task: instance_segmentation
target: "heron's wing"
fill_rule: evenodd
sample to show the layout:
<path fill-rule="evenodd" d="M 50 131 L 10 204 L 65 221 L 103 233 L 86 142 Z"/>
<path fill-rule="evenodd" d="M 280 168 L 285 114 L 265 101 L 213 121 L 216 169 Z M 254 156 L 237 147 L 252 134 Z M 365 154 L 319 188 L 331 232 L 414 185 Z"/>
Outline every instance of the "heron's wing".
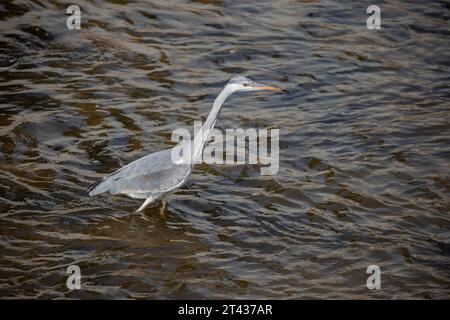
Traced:
<path fill-rule="evenodd" d="M 177 187 L 184 182 L 191 171 L 191 165 L 182 163 L 177 164 L 172 161 L 171 156 L 172 149 L 168 149 L 145 156 L 121 168 L 89 188 L 89 195 L 92 196 L 108 191 L 112 194 L 117 194 L 121 193 L 128 194 L 132 193 L 135 194 L 160 193 L 166 192 Z"/>
<path fill-rule="evenodd" d="M 129 177 L 116 178 L 110 181 L 108 191 L 112 194 L 154 194 L 167 192 L 180 186 L 186 179 L 190 172 L 190 167 L 185 165 L 176 165 L 169 169 L 150 173 L 152 174 L 141 174 Z"/>

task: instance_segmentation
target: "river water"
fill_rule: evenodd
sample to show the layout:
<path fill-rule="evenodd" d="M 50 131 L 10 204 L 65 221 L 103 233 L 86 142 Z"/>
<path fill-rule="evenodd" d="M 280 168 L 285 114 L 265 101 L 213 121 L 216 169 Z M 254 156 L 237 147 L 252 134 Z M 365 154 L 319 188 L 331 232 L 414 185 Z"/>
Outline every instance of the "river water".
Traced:
<path fill-rule="evenodd" d="M 151 299 L 266 298 L 294 299 L 325 298 L 450 298 L 450 42 L 449 1 L 377 1 L 381 9 L 381 30 L 369 30 L 366 25 L 368 1 L 228 1 L 212 0 L 182 1 L 70 1 L 81 8 L 81 30 L 67 30 L 66 2 L 43 0 L 2 1 L 0 5 L 0 298 L 147 298 Z M 226 102 L 216 128 L 280 128 L 279 172 L 274 176 L 261 176 L 259 165 L 197 165 L 187 185 L 169 197 L 163 216 L 160 202 L 147 208 L 143 214 L 132 213 L 142 202 L 122 196 L 101 195 L 90 199 L 86 188 L 99 178 L 144 155 L 173 146 L 170 133 L 179 127 L 191 130 L 194 120 L 206 119 L 215 98 L 229 78 L 238 74 L 289 90 L 289 94 L 236 93 Z M 366 286 L 368 265 L 381 267 L 381 289 L 369 290 Z M 81 267 L 81 290 L 69 290 L 66 285 L 69 265 Z"/>

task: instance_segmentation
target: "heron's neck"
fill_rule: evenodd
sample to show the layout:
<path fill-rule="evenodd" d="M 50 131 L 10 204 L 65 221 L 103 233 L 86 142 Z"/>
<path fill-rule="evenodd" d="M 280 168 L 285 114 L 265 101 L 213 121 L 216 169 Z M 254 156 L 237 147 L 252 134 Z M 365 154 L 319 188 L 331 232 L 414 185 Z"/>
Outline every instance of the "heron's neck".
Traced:
<path fill-rule="evenodd" d="M 227 85 L 217 97 L 214 102 L 213 106 L 202 128 L 203 132 L 204 133 L 209 131 L 213 129 L 223 104 L 229 95 L 230 95 L 235 91 L 232 87 L 228 86 Z"/>
<path fill-rule="evenodd" d="M 200 132 L 198 132 L 194 138 L 194 149 L 195 159 L 199 159 L 198 158 L 202 152 L 204 146 L 211 134 L 223 104 L 229 95 L 230 95 L 236 90 L 230 86 L 226 86 L 222 91 L 217 97 L 214 102 L 213 106 Z"/>

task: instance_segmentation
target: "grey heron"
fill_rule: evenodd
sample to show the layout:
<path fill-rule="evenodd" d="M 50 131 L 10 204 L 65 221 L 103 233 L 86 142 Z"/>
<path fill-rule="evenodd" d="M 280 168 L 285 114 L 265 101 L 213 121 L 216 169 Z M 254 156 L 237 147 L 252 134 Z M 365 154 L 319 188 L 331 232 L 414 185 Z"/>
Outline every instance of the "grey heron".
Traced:
<path fill-rule="evenodd" d="M 255 82 L 243 76 L 235 76 L 226 84 L 224 88 L 215 100 L 212 109 L 200 131 L 194 136 L 192 152 L 189 160 L 172 162 L 174 152 L 179 152 L 183 147 L 183 141 L 172 148 L 149 154 L 132 162 L 100 180 L 89 188 L 89 196 L 94 196 L 108 191 L 111 195 L 124 194 L 132 198 L 141 199 L 145 199 L 144 203 L 136 210 L 140 213 L 147 205 L 169 193 L 174 192 L 186 182 L 192 171 L 195 163 L 202 153 L 204 147 L 210 136 L 220 112 L 222 106 L 228 96 L 235 92 L 242 91 L 256 91 L 265 90 L 277 92 L 285 91 L 279 88 Z"/>

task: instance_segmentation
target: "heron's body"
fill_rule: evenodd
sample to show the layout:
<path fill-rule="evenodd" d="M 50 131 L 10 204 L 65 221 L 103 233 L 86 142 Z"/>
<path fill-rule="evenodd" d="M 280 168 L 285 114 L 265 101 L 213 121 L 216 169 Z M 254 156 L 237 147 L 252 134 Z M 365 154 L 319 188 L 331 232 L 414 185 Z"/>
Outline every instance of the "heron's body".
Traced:
<path fill-rule="evenodd" d="M 139 212 L 147 205 L 163 196 L 165 194 L 174 191 L 184 184 L 192 171 L 192 166 L 189 164 L 175 164 L 171 162 L 171 155 L 172 149 L 169 149 L 153 153 L 138 159 L 123 167 L 100 181 L 91 187 L 89 195 L 93 196 L 107 191 L 111 194 L 125 194 L 132 198 L 139 199 L 146 199 L 144 206 L 138 209 Z"/>
<path fill-rule="evenodd" d="M 121 168 L 90 187 L 88 195 L 92 196 L 103 193 L 108 191 L 111 194 L 125 194 L 132 198 L 141 199 L 146 199 L 137 211 L 141 211 L 150 203 L 162 197 L 168 193 L 173 192 L 184 184 L 192 172 L 193 166 L 202 153 L 204 146 L 208 140 L 219 114 L 221 108 L 227 97 L 235 91 L 250 91 L 263 90 L 280 91 L 280 89 L 255 83 L 244 77 L 237 76 L 231 79 L 216 99 L 212 109 L 202 128 L 198 134 L 194 137 L 192 153 L 189 157 L 185 157 L 177 161 L 172 161 L 172 153 L 178 153 L 179 149 L 187 150 L 191 148 L 185 148 L 184 141 L 172 148 L 153 153 L 138 159 Z"/>

